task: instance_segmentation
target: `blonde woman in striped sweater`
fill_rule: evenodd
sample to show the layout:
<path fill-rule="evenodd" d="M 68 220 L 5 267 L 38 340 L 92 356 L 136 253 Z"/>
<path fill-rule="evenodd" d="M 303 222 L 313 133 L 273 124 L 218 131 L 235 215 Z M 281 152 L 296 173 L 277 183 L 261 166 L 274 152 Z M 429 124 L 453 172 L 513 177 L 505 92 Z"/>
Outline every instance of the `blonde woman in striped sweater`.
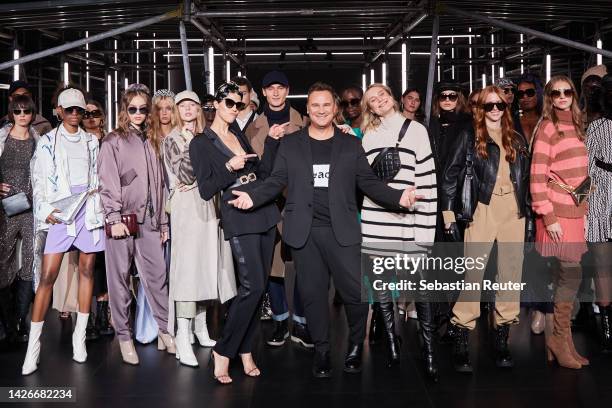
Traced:
<path fill-rule="evenodd" d="M 580 284 L 582 272 L 579 261 L 586 250 L 584 229 L 587 206 L 586 199 L 581 205 L 576 205 L 569 192 L 583 182 L 588 175 L 588 159 L 580 109 L 577 102 L 575 85 L 567 76 L 559 75 L 552 78 L 545 87 L 544 104 L 542 120 L 537 129 L 534 139 L 530 186 L 533 210 L 538 216 L 536 220 L 536 248 L 542 256 L 555 258 L 552 270 L 554 286 L 554 319 L 552 335 L 547 336 L 546 341 L 547 352 L 549 361 L 556 359 L 560 366 L 577 369 L 589 364 L 588 360 L 576 352 L 571 333 L 570 317 L 574 300 Z"/>
<path fill-rule="evenodd" d="M 435 166 L 427 130 L 424 126 L 415 121 L 410 121 L 405 134 L 398 145 L 401 164 L 401 169 L 388 185 L 397 189 L 403 189 L 413 185 L 416 189 L 416 194 L 422 197 L 411 209 L 400 212 L 383 208 L 368 197 L 364 197 L 361 216 L 363 241 L 365 247 L 394 242 L 405 243 L 433 243 L 435 234 L 437 202 L 437 191 Z M 362 107 L 364 114 L 362 129 L 364 133 L 362 143 L 370 164 L 383 149 L 396 146 L 404 122 L 408 120 L 400 113 L 398 103 L 394 100 L 390 88 L 381 84 L 372 84 L 367 89 L 362 100 Z M 434 358 L 435 303 L 417 303 L 417 314 L 421 324 L 427 373 L 432 379 L 437 380 L 437 369 Z M 389 295 L 379 298 L 380 302 L 373 305 L 374 314 L 383 318 L 389 349 L 389 366 L 398 365 L 400 352 L 399 341 L 395 333 L 393 302 Z"/>

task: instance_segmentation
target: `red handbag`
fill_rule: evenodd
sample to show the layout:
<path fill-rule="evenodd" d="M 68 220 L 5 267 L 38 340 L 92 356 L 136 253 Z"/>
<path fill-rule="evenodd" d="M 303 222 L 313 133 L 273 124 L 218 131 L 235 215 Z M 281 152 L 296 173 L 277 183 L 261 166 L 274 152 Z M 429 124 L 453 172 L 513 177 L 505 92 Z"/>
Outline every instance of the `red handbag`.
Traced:
<path fill-rule="evenodd" d="M 136 236 L 138 233 L 138 227 L 137 218 L 136 214 L 125 214 L 121 216 L 121 222 L 127 227 L 129 232 L 129 236 Z M 112 238 L 111 229 L 112 224 L 105 222 L 105 230 L 107 238 Z"/>

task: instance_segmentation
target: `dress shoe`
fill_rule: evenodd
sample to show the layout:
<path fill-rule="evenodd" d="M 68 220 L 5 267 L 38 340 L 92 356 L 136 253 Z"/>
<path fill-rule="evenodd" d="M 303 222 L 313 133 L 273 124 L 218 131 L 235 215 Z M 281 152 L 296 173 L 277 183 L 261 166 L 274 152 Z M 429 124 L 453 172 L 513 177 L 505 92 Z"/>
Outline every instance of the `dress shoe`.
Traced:
<path fill-rule="evenodd" d="M 348 350 L 347 354 L 345 358 L 344 367 L 344 371 L 348 373 L 360 373 L 362 369 L 362 362 L 363 344 L 350 344 Z"/>
<path fill-rule="evenodd" d="M 133 365 L 139 365 L 139 359 L 135 349 L 134 344 L 132 340 L 128 340 L 126 341 L 119 341 L 119 345 L 123 361 L 128 364 Z"/>
<path fill-rule="evenodd" d="M 272 334 L 266 342 L 269 346 L 278 347 L 282 346 L 289 337 L 288 323 L 288 319 L 284 319 L 286 320 L 278 321 L 274 320 L 274 329 Z"/>
<path fill-rule="evenodd" d="M 322 352 L 316 351 L 313 362 L 312 373 L 315 378 L 330 378 L 332 374 L 332 371 L 330 358 L 329 351 Z"/>
<path fill-rule="evenodd" d="M 293 324 L 291 336 L 291 340 L 296 343 L 300 344 L 304 347 L 311 349 L 314 348 L 314 343 L 311 338 L 308 329 L 307 325 L 294 321 Z"/>

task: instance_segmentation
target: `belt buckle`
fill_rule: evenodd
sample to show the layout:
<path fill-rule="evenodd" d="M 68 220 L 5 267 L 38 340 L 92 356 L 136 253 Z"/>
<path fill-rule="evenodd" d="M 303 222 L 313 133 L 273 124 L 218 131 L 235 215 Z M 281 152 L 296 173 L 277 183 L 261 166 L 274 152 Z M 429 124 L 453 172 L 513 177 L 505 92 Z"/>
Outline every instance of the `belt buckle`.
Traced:
<path fill-rule="evenodd" d="M 255 173 L 248 173 L 250 174 L 240 176 L 239 179 L 240 184 L 242 185 L 247 184 L 256 180 L 257 178 Z"/>

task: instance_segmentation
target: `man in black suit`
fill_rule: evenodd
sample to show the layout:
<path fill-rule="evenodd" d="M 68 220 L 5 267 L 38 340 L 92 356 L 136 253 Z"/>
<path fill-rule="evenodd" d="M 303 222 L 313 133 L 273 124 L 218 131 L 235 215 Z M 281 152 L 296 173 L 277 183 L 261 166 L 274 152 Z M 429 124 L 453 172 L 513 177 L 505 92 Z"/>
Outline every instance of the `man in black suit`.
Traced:
<path fill-rule="evenodd" d="M 290 246 L 296 269 L 298 289 L 303 302 L 311 336 L 315 344 L 313 375 L 320 378 L 331 377 L 329 334 L 329 312 L 328 297 L 329 275 L 333 276 L 335 286 L 343 299 L 350 330 L 350 343 L 343 370 L 354 374 L 361 371 L 361 360 L 368 310 L 368 304 L 361 301 L 361 257 L 360 253 L 361 231 L 358 219 L 356 196 L 357 188 L 384 206 L 395 209 L 412 206 L 418 198 L 412 186 L 404 191 L 391 188 L 377 178 L 371 169 L 358 139 L 335 128 L 332 122 L 336 113 L 335 94 L 328 84 L 316 83 L 309 89 L 307 105 L 310 122 L 308 127 L 286 136 L 281 140 L 272 174 L 259 186 L 248 193 L 235 191 L 236 199 L 229 201 L 231 205 L 244 210 L 255 208 L 273 200 L 287 187 L 288 191 L 284 212 L 283 240 Z"/>

